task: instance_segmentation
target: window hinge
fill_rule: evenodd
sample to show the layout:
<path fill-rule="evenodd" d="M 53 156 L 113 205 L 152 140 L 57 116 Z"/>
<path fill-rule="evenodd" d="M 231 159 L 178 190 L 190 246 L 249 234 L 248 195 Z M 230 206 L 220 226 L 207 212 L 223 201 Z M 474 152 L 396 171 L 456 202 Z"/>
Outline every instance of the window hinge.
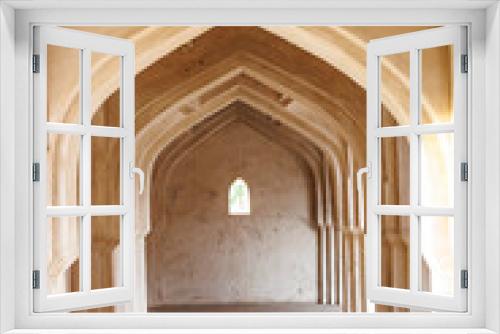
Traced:
<path fill-rule="evenodd" d="M 40 71 L 40 56 L 36 54 L 34 54 L 32 60 L 32 72 L 35 73 L 39 73 Z"/>
<path fill-rule="evenodd" d="M 468 270 L 461 270 L 461 288 L 463 289 L 467 289 L 468 287 Z"/>
<path fill-rule="evenodd" d="M 468 181 L 468 173 L 469 175 L 468 168 L 468 163 L 466 162 L 462 162 L 461 165 L 461 181 Z"/>
<path fill-rule="evenodd" d="M 34 182 L 39 182 L 40 180 L 40 164 L 38 163 L 33 163 L 32 172 L 32 178 Z"/>
<path fill-rule="evenodd" d="M 32 274 L 32 288 L 35 289 L 40 289 L 40 271 L 38 270 L 34 270 Z"/>
<path fill-rule="evenodd" d="M 461 72 L 464 73 L 468 73 L 468 55 L 464 54 L 465 55 L 461 55 Z"/>

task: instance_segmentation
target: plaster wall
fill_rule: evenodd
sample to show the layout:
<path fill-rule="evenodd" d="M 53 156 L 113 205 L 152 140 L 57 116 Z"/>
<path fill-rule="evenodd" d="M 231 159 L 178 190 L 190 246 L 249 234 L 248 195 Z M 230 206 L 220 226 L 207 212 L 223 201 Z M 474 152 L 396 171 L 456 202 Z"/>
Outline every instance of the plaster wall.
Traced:
<path fill-rule="evenodd" d="M 317 297 L 317 245 L 314 206 L 313 178 L 306 166 L 294 154 L 270 140 L 242 122 L 235 122 L 225 127 L 179 159 L 175 165 L 164 161 L 165 152 L 159 156 L 153 176 L 152 199 L 152 229 L 147 239 L 147 266 L 148 306 L 171 304 L 201 304 L 245 302 L 315 302 Z M 251 214 L 247 216 L 228 216 L 228 186 L 238 176 L 244 177 L 250 187 L 251 199 Z"/>

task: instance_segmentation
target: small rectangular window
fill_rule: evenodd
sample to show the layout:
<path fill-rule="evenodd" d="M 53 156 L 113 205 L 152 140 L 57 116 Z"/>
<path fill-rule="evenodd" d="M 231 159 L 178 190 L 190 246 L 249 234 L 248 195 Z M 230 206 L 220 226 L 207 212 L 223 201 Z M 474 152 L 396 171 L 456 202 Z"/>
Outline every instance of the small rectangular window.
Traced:
<path fill-rule="evenodd" d="M 230 215 L 250 215 L 250 190 L 245 180 L 241 178 L 237 178 L 231 183 L 228 194 L 228 209 Z"/>

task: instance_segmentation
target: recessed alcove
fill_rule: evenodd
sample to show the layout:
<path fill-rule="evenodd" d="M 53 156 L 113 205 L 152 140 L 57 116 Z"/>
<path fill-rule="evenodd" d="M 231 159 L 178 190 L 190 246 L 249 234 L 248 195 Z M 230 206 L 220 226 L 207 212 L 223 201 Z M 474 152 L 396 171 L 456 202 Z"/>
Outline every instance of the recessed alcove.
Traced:
<path fill-rule="evenodd" d="M 68 28 L 129 39 L 136 45 L 135 104 L 136 165 L 145 171 L 145 193 L 135 195 L 134 301 L 88 310 L 96 312 L 144 311 L 155 312 L 279 312 L 283 311 L 322 312 L 410 311 L 402 306 L 372 304 L 367 298 L 365 265 L 368 257 L 365 240 L 364 197 L 358 197 L 356 172 L 367 164 L 366 46 L 370 39 L 426 29 L 429 27 L 317 27 L 72 27 Z M 382 274 L 379 281 L 382 286 L 409 289 L 410 224 L 404 215 L 381 216 L 380 241 Z M 380 190 L 382 205 L 408 205 L 410 200 L 410 135 L 381 137 Z M 424 251 L 419 266 L 423 291 L 449 291 L 450 254 L 453 223 L 438 215 L 429 217 L 438 228 L 423 228 Z M 116 138 L 91 138 L 91 204 L 120 204 L 123 199 L 117 176 L 124 143 Z M 397 55 L 382 61 L 381 128 L 403 126 L 409 123 L 409 81 L 410 65 L 408 55 Z M 79 201 L 80 176 L 75 170 L 80 162 L 77 139 L 49 138 L 49 197 L 54 204 L 64 200 Z M 450 49 L 433 49 L 424 58 L 439 65 L 421 72 L 435 80 L 422 88 L 421 120 L 426 123 L 442 123 L 451 120 Z M 93 224 L 92 280 L 97 288 L 120 285 L 120 234 L 113 215 L 94 219 L 105 223 Z M 114 126 L 121 124 L 119 78 L 115 58 L 100 55 L 92 68 L 92 124 Z M 430 135 L 422 139 L 423 168 L 428 177 L 423 188 L 429 189 L 439 180 L 443 187 L 422 201 L 450 204 L 449 151 L 453 139 Z M 62 242 L 63 223 L 55 222 L 49 231 L 51 254 L 49 262 L 53 291 L 64 291 L 78 285 L 80 249 Z M 55 86 L 48 92 L 55 123 L 79 118 L 79 74 L 48 69 Z M 65 59 L 65 66 L 79 66 L 79 58 L 64 57 L 66 50 L 54 50 L 49 65 Z M 250 201 L 231 210 L 232 184 L 241 186 L 240 200 Z M 432 232 L 438 230 L 444 247 L 436 247 Z M 78 229 L 72 229 L 71 237 L 79 239 Z M 438 276 L 432 267 L 442 269 Z M 447 261 L 435 261 L 434 255 Z"/>

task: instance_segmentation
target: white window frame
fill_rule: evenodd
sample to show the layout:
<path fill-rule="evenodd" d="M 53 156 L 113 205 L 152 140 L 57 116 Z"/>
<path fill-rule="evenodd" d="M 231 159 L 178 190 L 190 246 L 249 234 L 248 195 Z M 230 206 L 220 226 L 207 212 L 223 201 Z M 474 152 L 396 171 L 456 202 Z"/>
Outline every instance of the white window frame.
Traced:
<path fill-rule="evenodd" d="M 34 29 L 34 54 L 39 55 L 39 72 L 33 76 L 35 99 L 33 106 L 34 114 L 34 159 L 39 165 L 40 181 L 33 184 L 34 207 L 34 268 L 39 274 L 39 288 L 34 289 L 34 308 L 35 312 L 58 311 L 65 311 L 130 302 L 132 295 L 132 275 L 134 246 L 133 237 L 135 228 L 133 175 L 129 169 L 133 166 L 135 151 L 135 96 L 134 92 L 135 64 L 135 47 L 130 41 L 57 27 L 37 26 Z M 75 216 L 79 218 L 80 240 L 80 278 L 80 292 L 50 294 L 47 288 L 48 274 L 46 231 L 49 217 Z M 79 50 L 80 58 L 80 100 L 79 113 L 81 120 L 78 124 L 49 122 L 47 118 L 47 45 L 52 45 Z M 47 206 L 47 134 L 66 134 L 80 136 L 80 203 L 76 205 Z M 117 287 L 102 289 L 91 289 L 91 222 L 93 216 L 116 216 L 120 218 L 120 283 Z M 120 124 L 116 127 L 91 125 L 92 86 L 91 59 L 93 52 L 120 57 L 120 117 Z M 120 182 L 120 203 L 113 205 L 91 205 L 91 139 L 101 137 L 120 139 Z"/>
<path fill-rule="evenodd" d="M 0 94 L 2 106 L 1 121 L 0 153 L 2 157 L 0 181 L 9 186 L 0 190 L 0 213 L 4 219 L 1 223 L 0 264 L 2 271 L 0 279 L 0 317 L 2 330 L 27 328 L 64 329 L 67 334 L 71 328 L 119 329 L 134 328 L 250 328 L 365 328 L 356 332 L 374 332 L 373 328 L 399 328 L 397 332 L 415 332 L 415 328 L 434 328 L 433 332 L 447 332 L 445 328 L 454 328 L 454 332 L 470 332 L 469 328 L 481 328 L 476 332 L 488 332 L 485 328 L 500 329 L 498 317 L 500 301 L 498 284 L 500 263 L 499 230 L 496 223 L 500 217 L 498 202 L 500 198 L 498 150 L 500 146 L 498 126 L 500 119 L 496 112 L 500 106 L 500 32 L 500 11 L 496 4 L 446 1 L 439 5 L 444 9 L 428 8 L 429 4 L 413 5 L 421 9 L 408 8 L 407 1 L 397 10 L 393 1 L 378 1 L 366 7 L 360 2 L 354 10 L 351 4 L 339 2 L 327 5 L 318 1 L 298 2 L 291 5 L 280 1 L 255 2 L 252 9 L 237 5 L 229 9 L 221 3 L 203 4 L 208 7 L 200 10 L 194 2 L 169 2 L 170 8 L 151 8 L 160 4 L 147 1 L 116 2 L 114 6 L 151 7 L 143 10 L 118 8 L 107 10 L 98 7 L 104 2 L 80 1 L 65 6 L 86 7 L 90 9 L 39 9 L 51 6 L 51 1 L 36 2 L 10 1 L 1 5 L 0 36 L 0 61 L 1 69 Z M 315 313 L 293 314 L 220 314 L 208 316 L 204 314 L 172 314 L 156 315 L 134 314 L 94 315 L 34 314 L 32 310 L 31 269 L 32 202 L 31 198 L 32 114 L 30 63 L 31 48 L 30 43 L 33 24 L 139 25 L 158 24 L 170 25 L 195 24 L 217 25 L 234 23 L 253 25 L 279 24 L 354 25 L 413 25 L 467 24 L 470 28 L 469 43 L 471 65 L 468 126 L 471 137 L 468 143 L 470 169 L 468 251 L 471 262 L 467 313 L 413 314 L 321 314 Z M 485 286 L 489 291 L 489 297 L 485 297 Z M 485 255 L 490 266 L 485 268 Z M 15 186 L 7 181 L 15 178 Z M 15 142 L 16 151 L 9 148 Z M 15 72 L 11 67 L 15 59 Z M 15 130 L 10 124 L 15 120 Z M 9 165 L 3 161 L 15 161 Z"/>
<path fill-rule="evenodd" d="M 462 312 L 466 311 L 467 290 L 461 287 L 461 270 L 467 270 L 467 194 L 468 182 L 461 180 L 461 163 L 467 163 L 467 73 L 462 73 L 462 55 L 467 56 L 466 28 L 459 26 L 447 26 L 373 40 L 367 45 L 367 160 L 372 172 L 368 174 L 367 205 L 367 298 L 373 302 L 398 306 Z M 427 216 L 444 216 L 453 218 L 453 296 L 445 296 L 420 290 L 419 284 L 421 276 L 420 245 L 421 237 L 419 232 L 420 218 Z M 424 124 L 420 123 L 421 105 L 420 95 L 421 85 L 421 67 L 420 50 L 447 45 L 453 45 L 453 107 L 454 117 L 451 123 Z M 426 207 L 420 204 L 421 190 L 419 185 L 421 180 L 420 153 L 420 134 L 453 134 L 453 162 L 451 167 L 454 173 L 453 183 L 454 201 L 452 207 Z M 401 289 L 380 286 L 381 260 L 380 222 L 381 216 L 409 216 L 409 289 Z M 403 53 L 409 53 L 410 90 L 409 109 L 410 121 L 408 125 L 382 127 L 381 120 L 382 111 L 381 86 L 381 59 L 385 56 Z M 403 137 L 409 138 L 409 176 L 410 188 L 408 205 L 381 205 L 381 138 Z"/>

